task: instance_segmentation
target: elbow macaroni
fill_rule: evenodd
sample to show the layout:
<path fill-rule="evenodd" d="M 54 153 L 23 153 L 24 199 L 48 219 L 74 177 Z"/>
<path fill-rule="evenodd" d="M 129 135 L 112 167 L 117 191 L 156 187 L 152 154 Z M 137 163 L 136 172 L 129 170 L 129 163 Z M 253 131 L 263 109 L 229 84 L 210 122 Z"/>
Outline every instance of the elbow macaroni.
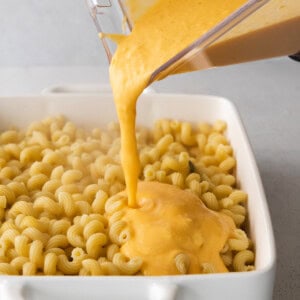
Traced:
<path fill-rule="evenodd" d="M 90 133 L 78 128 L 72 123 L 59 116 L 31 124 L 25 132 L 11 129 L 0 134 L 0 275 L 125 275 L 142 274 L 142 260 L 137 257 L 129 259 L 122 252 L 122 245 L 130 239 L 131 233 L 126 223 L 122 221 L 125 198 L 116 194 L 126 188 L 120 161 L 120 132 L 118 124 L 109 124 L 107 130 L 94 129 Z M 247 215 L 247 194 L 237 188 L 234 170 L 236 163 L 233 150 L 224 134 L 227 124 L 223 121 L 217 121 L 212 125 L 202 123 L 194 128 L 190 123 L 173 120 L 161 120 L 156 122 L 152 132 L 142 127 L 137 134 L 142 170 L 140 178 L 147 181 L 159 181 L 175 185 L 182 189 L 189 189 L 200 197 L 208 208 L 225 213 L 232 218 L 238 227 L 230 238 L 220 255 L 227 267 L 235 271 L 248 271 L 254 269 L 254 254 L 251 243 L 245 232 L 241 228 Z M 174 257 L 174 265 L 180 274 L 187 274 L 190 266 L 189 256 L 181 253 Z M 202 264 L 203 273 L 214 273 L 214 266 L 208 262 Z"/>

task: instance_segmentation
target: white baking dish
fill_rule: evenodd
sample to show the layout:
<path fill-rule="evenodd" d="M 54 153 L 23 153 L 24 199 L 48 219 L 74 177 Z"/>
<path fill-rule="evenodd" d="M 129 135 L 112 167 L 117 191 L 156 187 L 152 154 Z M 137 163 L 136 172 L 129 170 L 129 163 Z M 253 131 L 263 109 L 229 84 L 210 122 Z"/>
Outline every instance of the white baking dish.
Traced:
<path fill-rule="evenodd" d="M 198 300 L 229 299 L 235 300 L 271 299 L 275 272 L 275 246 L 270 217 L 259 173 L 243 126 L 236 109 L 228 100 L 219 97 L 198 95 L 179 95 L 150 93 L 142 96 L 138 104 L 138 114 L 137 123 L 144 125 L 152 125 L 153 121 L 160 118 L 175 118 L 194 122 L 203 121 L 211 122 L 217 119 L 224 119 L 228 124 L 228 136 L 234 149 L 237 160 L 237 172 L 240 185 L 250 195 L 248 204 L 249 210 L 250 234 L 255 243 L 256 257 L 256 270 L 248 273 L 238 273 L 152 277 L 22 277 L 4 276 L 0 277 L 0 300 L 15 299 L 37 300 L 70 299 L 74 300 L 85 299 L 129 299 L 133 300 L 152 299 L 181 299 Z M 51 115 L 63 114 L 80 126 L 87 127 L 101 127 L 110 121 L 117 120 L 111 94 L 107 93 L 96 95 L 65 95 L 57 93 L 52 95 L 0 98 L 0 130 L 5 129 L 11 125 L 24 126 L 35 120 Z M 23 289 L 23 297 L 19 291 Z"/>

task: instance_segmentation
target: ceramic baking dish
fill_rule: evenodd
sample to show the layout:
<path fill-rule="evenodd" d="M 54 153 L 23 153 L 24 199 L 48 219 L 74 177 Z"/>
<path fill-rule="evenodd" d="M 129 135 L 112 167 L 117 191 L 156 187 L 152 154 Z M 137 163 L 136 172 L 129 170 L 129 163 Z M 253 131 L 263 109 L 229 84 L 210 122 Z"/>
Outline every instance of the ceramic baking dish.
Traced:
<path fill-rule="evenodd" d="M 266 200 L 257 166 L 243 126 L 237 111 L 231 102 L 221 97 L 197 95 L 160 94 L 150 93 L 142 96 L 138 104 L 138 111 L 137 124 L 152 125 L 153 121 L 160 118 L 173 118 L 195 122 L 202 121 L 212 122 L 218 119 L 224 119 L 228 124 L 228 137 L 234 149 L 237 160 L 237 174 L 241 188 L 247 192 L 249 196 L 248 206 L 249 210 L 249 227 L 250 235 L 255 244 L 256 258 L 255 265 L 257 270 L 247 273 L 238 273 L 150 277 L 70 277 L 30 277 L 4 276 L 0 277 L 0 300 L 45 300 L 118 299 L 142 300 L 146 299 L 165 300 L 170 299 L 185 300 L 201 300 L 228 299 L 235 300 L 272 299 L 272 295 L 275 271 L 275 248 L 271 222 Z M 31 122 L 49 116 L 63 114 L 78 125 L 86 128 L 103 126 L 110 121 L 117 120 L 111 93 L 104 92 L 97 95 L 89 94 L 64 94 L 58 93 L 50 95 L 20 97 L 0 98 L 0 129 L 3 130 L 11 125 L 26 126 Z"/>

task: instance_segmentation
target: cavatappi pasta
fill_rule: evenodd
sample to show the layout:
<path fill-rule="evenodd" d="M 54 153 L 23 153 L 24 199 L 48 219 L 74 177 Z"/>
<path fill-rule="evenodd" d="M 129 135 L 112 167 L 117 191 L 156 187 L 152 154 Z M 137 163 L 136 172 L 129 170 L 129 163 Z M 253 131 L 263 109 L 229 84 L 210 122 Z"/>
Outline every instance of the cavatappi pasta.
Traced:
<path fill-rule="evenodd" d="M 118 124 L 109 124 L 107 130 L 95 129 L 86 132 L 60 116 L 30 124 L 26 130 L 11 129 L 0 133 L 0 275 L 142 275 L 141 268 L 143 262 L 140 257 L 129 258 L 120 252 L 122 245 L 131 238 L 132 233 L 122 218 L 127 204 L 126 199 L 117 193 L 125 189 L 124 175 L 120 163 L 120 136 Z M 248 271 L 254 269 L 254 255 L 252 243 L 243 229 L 247 215 L 247 194 L 237 188 L 234 169 L 236 163 L 233 150 L 225 136 L 226 124 L 220 120 L 212 124 L 200 123 L 194 128 L 190 123 L 173 120 L 160 120 L 155 123 L 153 131 L 141 127 L 137 131 L 137 140 L 142 169 L 140 179 L 144 181 L 156 181 L 174 185 L 184 190 L 189 190 L 199 197 L 209 209 L 222 212 L 232 218 L 237 228 L 229 239 L 220 254 L 225 265 L 231 271 Z M 187 274 L 191 259 L 184 253 L 180 253 L 174 257 L 174 263 L 180 274 Z M 201 265 L 202 273 L 214 273 L 214 266 L 208 262 Z"/>

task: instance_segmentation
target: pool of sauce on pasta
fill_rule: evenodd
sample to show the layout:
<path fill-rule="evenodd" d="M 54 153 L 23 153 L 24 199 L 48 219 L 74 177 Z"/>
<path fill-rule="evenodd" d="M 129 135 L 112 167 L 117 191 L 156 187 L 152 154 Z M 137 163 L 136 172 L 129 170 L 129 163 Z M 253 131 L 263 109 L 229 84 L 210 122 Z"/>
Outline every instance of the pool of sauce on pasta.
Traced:
<path fill-rule="evenodd" d="M 121 159 L 125 177 L 128 200 L 128 207 L 124 218 L 129 225 L 131 233 L 130 239 L 122 246 L 120 251 L 130 258 L 138 256 L 143 259 L 142 272 L 146 275 L 178 274 L 174 261 L 175 257 L 182 252 L 188 255 L 189 260 L 187 273 L 201 273 L 200 263 L 209 261 L 214 267 L 216 272 L 226 272 L 227 270 L 219 254 L 234 228 L 233 221 L 220 213 L 213 212 L 204 207 L 200 199 L 189 192 L 180 190 L 174 186 L 155 182 L 138 184 L 138 179 L 140 172 L 140 166 L 135 133 L 136 103 L 138 98 L 148 84 L 152 73 L 159 67 L 218 23 L 243 4 L 246 0 L 217 0 L 213 1 L 177 0 L 158 0 L 135 20 L 131 35 L 114 37 L 118 45 L 117 49 L 112 59 L 110 69 L 110 78 L 121 130 Z M 138 0 L 129 0 L 131 10 L 138 7 Z"/>
<path fill-rule="evenodd" d="M 178 255 L 182 254 L 188 257 L 185 272 L 190 274 L 203 273 L 202 265 L 209 262 L 213 264 L 214 272 L 228 272 L 219 254 L 233 229 L 235 228 L 233 221 L 229 217 L 210 210 L 191 192 L 182 190 L 172 185 L 155 182 L 141 182 L 138 184 L 137 203 L 140 209 L 128 208 L 125 209 L 125 215 L 122 219 L 126 222 L 132 233 L 128 241 L 122 246 L 121 251 L 126 257 L 140 257 L 144 261 L 141 270 L 144 275 L 158 275 L 181 274 L 174 262 Z"/>

